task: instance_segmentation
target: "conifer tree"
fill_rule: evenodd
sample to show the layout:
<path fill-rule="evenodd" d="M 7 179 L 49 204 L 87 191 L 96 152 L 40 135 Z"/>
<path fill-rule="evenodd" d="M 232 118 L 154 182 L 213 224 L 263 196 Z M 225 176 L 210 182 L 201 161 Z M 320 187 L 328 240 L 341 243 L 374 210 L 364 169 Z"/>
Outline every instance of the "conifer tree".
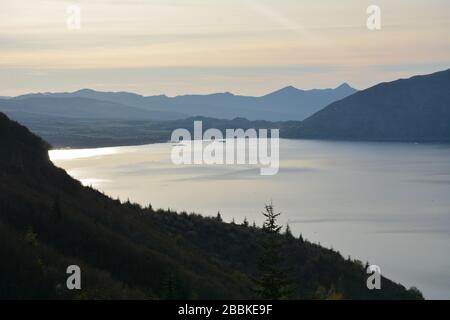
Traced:
<path fill-rule="evenodd" d="M 260 276 L 256 281 L 256 292 L 260 299 L 275 300 L 288 298 L 289 292 L 290 291 L 285 272 L 282 268 L 281 264 L 282 260 L 281 255 L 281 245 L 279 236 L 282 226 L 277 224 L 277 218 L 281 213 L 275 213 L 272 203 L 265 206 L 265 210 L 262 214 L 266 217 L 262 230 L 266 233 L 262 243 L 263 251 L 258 264 Z"/>
<path fill-rule="evenodd" d="M 291 231 L 289 224 L 286 225 L 285 234 L 286 238 L 290 239 L 294 238 Z"/>

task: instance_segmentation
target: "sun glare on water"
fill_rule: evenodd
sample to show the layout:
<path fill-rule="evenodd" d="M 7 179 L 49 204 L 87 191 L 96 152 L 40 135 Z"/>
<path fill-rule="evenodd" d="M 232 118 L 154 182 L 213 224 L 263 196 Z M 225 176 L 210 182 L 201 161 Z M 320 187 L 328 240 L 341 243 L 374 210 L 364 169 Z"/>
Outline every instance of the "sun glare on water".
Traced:
<path fill-rule="evenodd" d="M 99 156 L 110 155 L 117 153 L 117 148 L 95 148 L 91 149 L 72 149 L 50 150 L 49 153 L 49 157 L 52 162 L 60 160 L 72 160 L 84 158 L 90 158 Z"/>

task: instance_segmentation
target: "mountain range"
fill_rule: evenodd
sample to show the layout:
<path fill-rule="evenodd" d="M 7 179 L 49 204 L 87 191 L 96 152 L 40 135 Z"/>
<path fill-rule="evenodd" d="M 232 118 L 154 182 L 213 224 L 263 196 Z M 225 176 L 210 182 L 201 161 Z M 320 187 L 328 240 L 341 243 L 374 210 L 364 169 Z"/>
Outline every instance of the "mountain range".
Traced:
<path fill-rule="evenodd" d="M 287 114 L 309 109 L 289 106 L 291 101 L 298 101 L 307 96 L 316 101 L 336 98 L 336 91 L 344 95 L 354 90 L 345 84 L 335 89 L 304 91 L 288 87 L 259 98 L 238 96 L 228 93 L 205 95 L 190 95 L 171 98 L 164 96 L 146 97 L 126 92 L 108 93 L 86 89 L 71 93 L 31 94 L 0 100 L 0 110 L 24 124 L 57 147 L 95 147 L 140 144 L 168 141 L 173 130 L 179 128 L 191 128 L 194 119 L 204 120 L 204 130 L 211 127 L 223 130 L 227 128 L 280 128 L 280 136 L 284 138 L 377 141 L 450 142 L 450 74 L 450 70 L 382 83 L 354 93 L 331 103 L 303 120 L 276 121 L 278 108 Z M 238 111 L 242 114 L 249 113 L 249 118 L 237 117 L 229 119 L 225 116 Z M 208 114 L 209 110 L 217 117 L 199 116 L 191 117 L 187 114 Z M 266 117 L 270 120 L 253 120 Z"/>
<path fill-rule="evenodd" d="M 225 119 L 232 119 L 236 117 L 242 117 L 251 120 L 269 120 L 273 121 L 290 120 L 302 120 L 323 108 L 330 103 L 357 92 L 346 83 L 334 89 L 301 90 L 290 86 L 260 97 L 242 96 L 226 92 L 206 95 L 186 95 L 170 97 L 164 95 L 154 96 L 144 96 L 127 92 L 102 92 L 89 89 L 84 89 L 69 93 L 44 93 L 28 94 L 7 99 L 0 100 L 0 110 L 16 118 L 20 117 L 41 115 L 46 116 L 50 115 L 86 118 L 104 118 L 120 120 L 141 119 L 154 120 L 172 120 L 186 118 L 190 116 L 200 116 Z"/>
<path fill-rule="evenodd" d="M 114 120 L 112 119 L 128 120 L 145 119 L 172 120 L 186 117 L 186 115 L 167 111 L 148 110 L 135 107 L 132 107 L 115 102 L 79 97 L 73 97 L 67 98 L 55 96 L 37 95 L 39 96 L 33 96 L 0 100 L 0 110 L 17 120 L 52 118 L 99 119 L 103 120 L 107 119 Z"/>

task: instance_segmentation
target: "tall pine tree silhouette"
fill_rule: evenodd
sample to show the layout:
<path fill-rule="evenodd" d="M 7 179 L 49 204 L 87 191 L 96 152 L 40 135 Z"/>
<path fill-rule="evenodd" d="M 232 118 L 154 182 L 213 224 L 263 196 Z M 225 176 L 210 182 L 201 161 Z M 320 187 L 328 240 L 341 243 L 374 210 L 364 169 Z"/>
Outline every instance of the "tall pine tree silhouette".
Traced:
<path fill-rule="evenodd" d="M 281 264 L 282 260 L 281 253 L 281 244 L 279 235 L 282 226 L 277 224 L 277 217 L 282 213 L 275 213 L 272 203 L 265 205 L 265 211 L 261 213 L 266 217 L 262 230 L 266 233 L 262 243 L 263 251 L 258 262 L 258 266 L 260 275 L 256 282 L 256 293 L 260 299 L 275 300 L 288 298 L 290 293 L 290 288 L 285 271 L 282 268 Z"/>

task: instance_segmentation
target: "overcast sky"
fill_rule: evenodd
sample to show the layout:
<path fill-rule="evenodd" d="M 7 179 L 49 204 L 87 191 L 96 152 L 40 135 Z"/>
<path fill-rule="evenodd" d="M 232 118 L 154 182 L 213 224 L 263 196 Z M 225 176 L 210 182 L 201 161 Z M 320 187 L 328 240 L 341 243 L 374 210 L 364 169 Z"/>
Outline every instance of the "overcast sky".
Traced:
<path fill-rule="evenodd" d="M 132 91 L 147 95 L 160 94 L 208 93 L 229 91 L 237 94 L 260 95 L 288 85 L 306 89 L 311 88 L 335 87 L 344 82 L 361 89 L 381 82 L 450 68 L 450 1 L 446 0 L 339 0 L 134 0 L 0 0 L 0 95 L 15 95 L 27 92 L 70 91 L 85 88 L 113 91 Z M 371 3 L 381 7 L 382 30 L 372 32 L 366 28 L 367 8 Z M 81 29 L 68 30 L 66 7 L 77 3 L 81 9 Z"/>

